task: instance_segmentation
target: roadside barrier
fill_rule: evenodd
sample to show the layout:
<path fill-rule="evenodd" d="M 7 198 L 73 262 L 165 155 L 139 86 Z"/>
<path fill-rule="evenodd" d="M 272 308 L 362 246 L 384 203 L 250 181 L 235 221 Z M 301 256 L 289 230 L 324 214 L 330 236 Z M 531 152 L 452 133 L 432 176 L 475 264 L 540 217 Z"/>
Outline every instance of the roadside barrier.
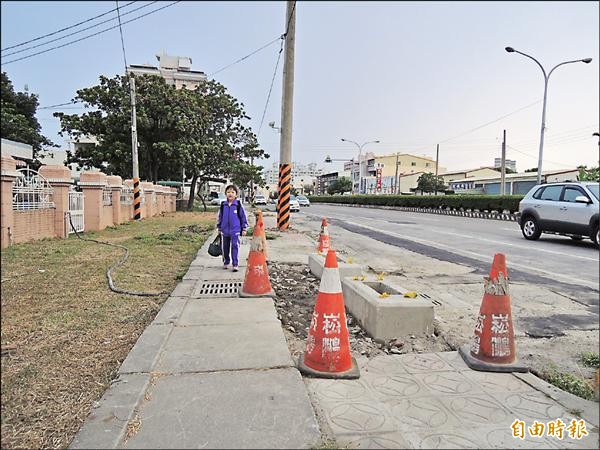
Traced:
<path fill-rule="evenodd" d="M 326 254 L 330 248 L 330 238 L 326 218 L 323 218 L 322 221 L 320 234 L 318 242 L 318 250 L 317 248 L 319 254 L 323 253 Z"/>
<path fill-rule="evenodd" d="M 459 352 L 468 366 L 475 370 L 497 372 L 527 372 L 528 368 L 518 363 L 517 358 L 510 302 L 508 275 L 505 254 L 497 253 L 494 257 L 489 276 L 484 279 L 484 294 L 471 343 L 460 347 Z"/>
<path fill-rule="evenodd" d="M 264 239 L 264 223 L 260 215 L 261 220 L 257 220 L 253 233 L 247 265 L 244 282 L 240 293 L 240 297 L 251 297 L 274 296 L 275 294 L 272 288 L 269 278 L 268 270 L 266 262 L 266 239 Z"/>
<path fill-rule="evenodd" d="M 338 267 L 336 254 L 335 250 L 328 250 L 312 318 L 308 333 L 306 351 L 299 357 L 298 368 L 305 375 L 323 378 L 356 379 L 360 377 L 359 369 L 355 359 L 351 356 L 344 301 Z"/>
<path fill-rule="evenodd" d="M 496 211 L 488 211 L 470 210 L 443 208 L 404 207 L 396 206 L 370 205 L 348 204 L 319 202 L 314 204 L 333 206 L 348 206 L 364 208 L 384 209 L 435 214 L 456 216 L 465 217 L 518 222 L 520 213 L 513 213 L 506 211 L 500 213 Z"/>

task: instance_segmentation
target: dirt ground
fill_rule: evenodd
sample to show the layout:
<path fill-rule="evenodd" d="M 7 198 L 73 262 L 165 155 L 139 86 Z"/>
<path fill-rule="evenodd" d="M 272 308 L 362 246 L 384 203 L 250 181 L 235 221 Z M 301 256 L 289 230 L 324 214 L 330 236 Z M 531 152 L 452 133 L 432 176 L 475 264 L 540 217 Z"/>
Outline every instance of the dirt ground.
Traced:
<path fill-rule="evenodd" d="M 320 280 L 312 275 L 307 265 L 301 264 L 290 264 L 274 263 L 269 266 L 270 281 L 276 293 L 275 302 L 278 317 L 281 321 L 291 354 L 296 359 L 305 351 L 307 335 L 319 288 Z M 428 352 L 451 351 L 450 347 L 437 331 L 430 335 L 413 335 L 399 336 L 382 344 L 378 343 L 371 339 L 355 320 L 350 312 L 346 310 L 347 322 L 350 338 L 351 351 L 354 356 L 362 355 L 370 359 L 379 354 L 400 354 L 414 352 Z"/>

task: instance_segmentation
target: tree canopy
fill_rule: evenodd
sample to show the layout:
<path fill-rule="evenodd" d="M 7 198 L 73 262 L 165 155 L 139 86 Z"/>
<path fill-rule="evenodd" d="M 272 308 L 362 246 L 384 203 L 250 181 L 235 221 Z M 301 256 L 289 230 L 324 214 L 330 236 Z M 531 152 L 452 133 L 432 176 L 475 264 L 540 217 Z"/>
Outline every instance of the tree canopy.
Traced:
<path fill-rule="evenodd" d="M 436 178 L 435 174 L 429 173 L 424 173 L 420 175 L 417 181 L 417 189 L 423 192 L 445 191 L 446 187 L 443 178 L 444 177 L 439 176 Z"/>
<path fill-rule="evenodd" d="M 209 181 L 232 177 L 240 184 L 256 179 L 262 168 L 248 164 L 250 158 L 269 158 L 258 145 L 255 133 L 243 123 L 250 118 L 244 112 L 243 104 L 229 94 L 224 86 L 213 80 L 203 82 L 194 90 L 176 89 L 161 77 L 150 75 L 136 76 L 136 104 L 139 170 L 141 178 L 156 182 L 160 179 L 181 179 L 184 170 L 187 178 L 191 178 L 190 207 L 193 203 L 197 185 L 200 189 Z M 132 176 L 131 135 L 131 111 L 129 78 L 125 76 L 110 78 L 100 75 L 100 85 L 78 90 L 75 99 L 96 110 L 80 114 L 54 113 L 61 121 L 61 133 L 67 133 L 76 140 L 83 136 L 95 136 L 99 143 L 95 145 L 79 146 L 75 153 L 69 155 L 69 162 L 76 162 L 82 167 L 103 167 L 105 172 L 128 178 Z"/>
<path fill-rule="evenodd" d="M 41 134 L 41 126 L 35 116 L 39 104 L 37 95 L 24 92 L 15 92 L 13 85 L 5 71 L 1 75 L 1 93 L 0 97 L 1 105 L 0 113 L 1 117 L 1 134 L 2 138 L 8 139 L 27 144 L 32 145 L 34 160 L 37 162 L 45 147 L 52 147 L 57 146 Z"/>
<path fill-rule="evenodd" d="M 352 183 L 349 177 L 339 177 L 332 183 L 328 186 L 327 192 L 331 195 L 338 193 L 348 192 L 352 190 Z"/>

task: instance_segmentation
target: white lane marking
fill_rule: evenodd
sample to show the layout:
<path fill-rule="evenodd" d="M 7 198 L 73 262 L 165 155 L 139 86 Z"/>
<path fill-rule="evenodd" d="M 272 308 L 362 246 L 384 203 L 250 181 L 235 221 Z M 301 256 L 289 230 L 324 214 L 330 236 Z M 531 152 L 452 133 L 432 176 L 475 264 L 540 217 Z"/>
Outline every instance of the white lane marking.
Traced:
<path fill-rule="evenodd" d="M 489 260 L 489 255 L 484 255 L 463 249 L 459 250 L 453 247 L 436 242 L 427 240 L 379 229 L 363 224 L 348 221 L 349 224 L 369 229 L 373 231 L 379 232 L 420 243 L 434 247 L 443 247 L 457 254 L 467 254 L 477 256 L 481 261 L 485 261 Z M 513 262 L 511 262 L 511 266 L 523 269 L 525 271 L 542 273 L 543 274 L 552 276 L 556 280 L 560 279 L 565 280 L 570 283 L 576 282 L 593 289 L 598 289 L 598 284 L 584 280 L 548 271 L 542 269 L 534 268 L 528 265 L 524 265 Z"/>

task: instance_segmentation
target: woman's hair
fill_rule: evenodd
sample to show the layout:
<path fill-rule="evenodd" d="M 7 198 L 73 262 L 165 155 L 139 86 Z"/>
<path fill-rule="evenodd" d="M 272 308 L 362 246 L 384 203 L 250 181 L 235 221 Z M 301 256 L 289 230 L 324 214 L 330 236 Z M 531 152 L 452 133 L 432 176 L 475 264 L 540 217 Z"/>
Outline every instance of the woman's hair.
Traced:
<path fill-rule="evenodd" d="M 236 192 L 236 195 L 239 195 L 239 191 L 237 187 L 233 184 L 230 184 L 225 188 L 225 192 L 227 192 L 227 190 L 232 189 Z"/>

